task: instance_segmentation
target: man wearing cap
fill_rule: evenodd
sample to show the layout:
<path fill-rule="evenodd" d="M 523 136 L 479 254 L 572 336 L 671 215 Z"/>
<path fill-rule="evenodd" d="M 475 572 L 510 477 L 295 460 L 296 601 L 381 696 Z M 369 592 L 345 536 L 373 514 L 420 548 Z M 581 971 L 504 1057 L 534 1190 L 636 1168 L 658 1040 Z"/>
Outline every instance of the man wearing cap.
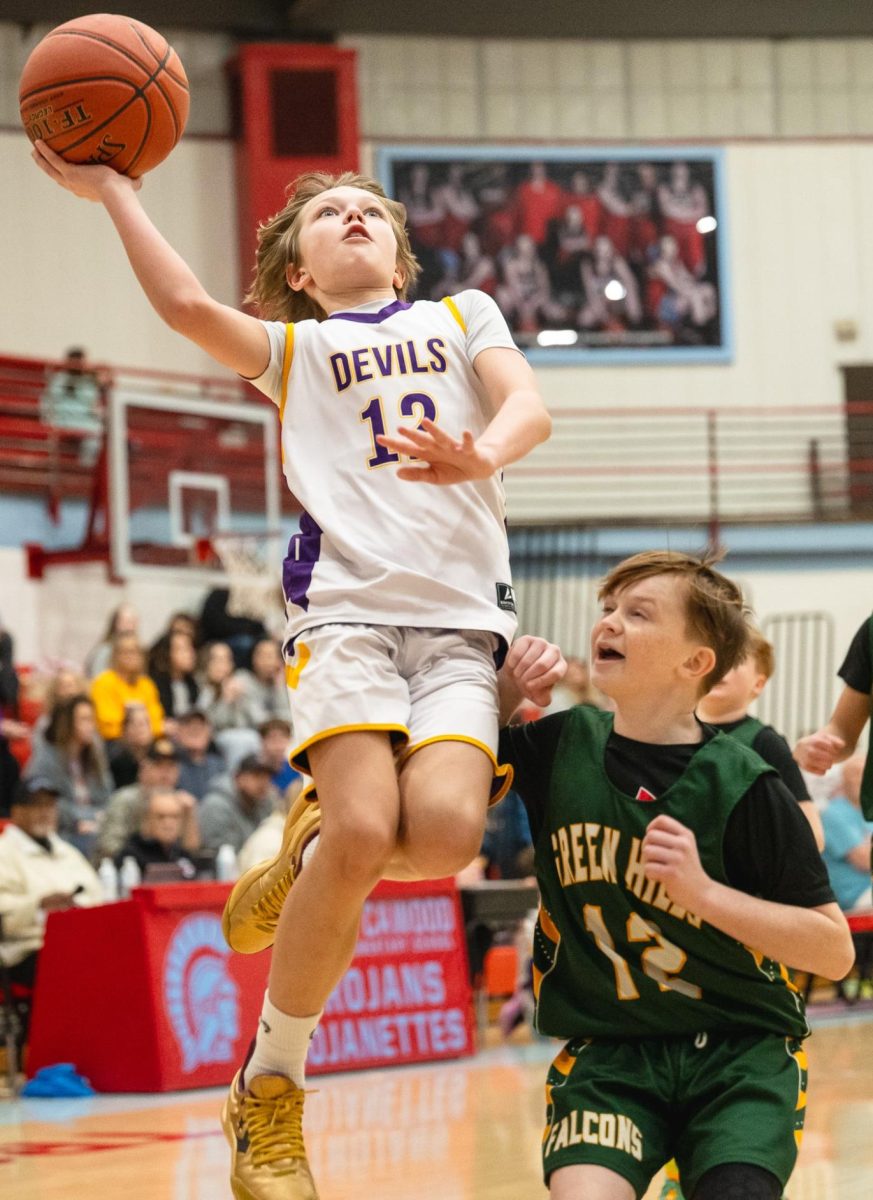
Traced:
<path fill-rule="evenodd" d="M 88 906 L 102 903 L 102 890 L 97 874 L 79 850 L 57 836 L 58 792 L 49 779 L 35 775 L 19 783 L 11 805 L 11 820 L 0 836 L 0 957 L 11 972 L 13 982 L 29 987 L 33 986 L 37 957 L 43 943 L 47 914 L 74 906 Z"/>
<path fill-rule="evenodd" d="M 200 845 L 196 799 L 189 792 L 178 789 L 179 769 L 179 753 L 171 738 L 162 735 L 153 741 L 139 765 L 137 782 L 114 792 L 108 802 L 98 834 L 97 856 L 115 858 L 131 835 L 137 831 L 146 812 L 149 792 L 155 788 L 174 790 L 183 810 L 183 819 L 180 839 L 186 851 L 196 851 Z"/>
<path fill-rule="evenodd" d="M 198 801 L 202 800 L 218 776 L 227 773 L 228 768 L 223 756 L 212 749 L 213 727 L 206 713 L 197 709 L 192 709 L 177 717 L 175 738 L 180 760 L 179 787 L 193 795 Z"/>
<path fill-rule="evenodd" d="M 202 847 L 217 850 L 221 845 L 229 844 L 238 852 L 247 839 L 274 808 L 275 793 L 271 782 L 272 768 L 258 755 L 247 755 L 236 766 L 233 779 L 223 778 L 216 781 L 201 803 L 199 813 Z"/>

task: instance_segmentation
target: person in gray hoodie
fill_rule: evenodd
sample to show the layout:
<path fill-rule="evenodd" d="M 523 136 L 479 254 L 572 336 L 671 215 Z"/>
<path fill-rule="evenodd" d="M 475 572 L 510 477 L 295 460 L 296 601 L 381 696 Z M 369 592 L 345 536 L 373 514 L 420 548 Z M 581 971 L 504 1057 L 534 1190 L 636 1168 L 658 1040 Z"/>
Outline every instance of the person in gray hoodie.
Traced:
<path fill-rule="evenodd" d="M 217 850 L 221 845 L 229 844 L 238 852 L 246 840 L 273 810 L 275 797 L 271 779 L 272 771 L 268 764 L 256 755 L 248 755 L 239 762 L 232 777 L 221 777 L 215 781 L 200 804 L 198 813 L 202 848 Z"/>

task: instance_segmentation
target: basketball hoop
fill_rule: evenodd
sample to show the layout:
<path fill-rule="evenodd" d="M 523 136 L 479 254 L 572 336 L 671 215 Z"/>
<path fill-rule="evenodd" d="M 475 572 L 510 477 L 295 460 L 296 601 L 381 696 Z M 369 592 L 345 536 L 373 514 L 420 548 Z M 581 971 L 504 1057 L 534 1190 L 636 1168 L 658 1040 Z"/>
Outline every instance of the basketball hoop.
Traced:
<path fill-rule="evenodd" d="M 227 610 L 229 616 L 244 617 L 262 621 L 270 630 L 275 625 L 280 631 L 284 625 L 284 610 L 280 587 L 280 574 L 282 534 L 278 532 L 266 532 L 255 534 L 219 533 L 207 538 L 198 538 L 196 544 L 196 557 L 204 566 L 216 561 L 224 571 L 229 592 Z"/>

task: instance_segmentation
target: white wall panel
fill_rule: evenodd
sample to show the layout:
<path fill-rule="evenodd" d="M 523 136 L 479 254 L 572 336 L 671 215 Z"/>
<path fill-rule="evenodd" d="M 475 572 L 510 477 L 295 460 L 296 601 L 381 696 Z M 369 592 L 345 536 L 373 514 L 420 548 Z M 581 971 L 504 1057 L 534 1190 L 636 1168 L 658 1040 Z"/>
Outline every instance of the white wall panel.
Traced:
<path fill-rule="evenodd" d="M 60 359 L 69 345 L 82 344 L 95 359 L 122 365 L 200 373 L 222 373 L 205 354 L 161 323 L 136 284 L 120 243 L 101 207 L 78 199 L 54 186 L 32 163 L 26 138 L 17 132 L 0 133 L 0 225 L 6 232 L 0 288 L 0 352 Z M 232 144 L 221 140 L 185 140 L 144 185 L 141 194 L 144 205 L 158 226 L 189 263 L 213 296 L 232 305 L 241 302 L 237 263 L 235 187 Z"/>

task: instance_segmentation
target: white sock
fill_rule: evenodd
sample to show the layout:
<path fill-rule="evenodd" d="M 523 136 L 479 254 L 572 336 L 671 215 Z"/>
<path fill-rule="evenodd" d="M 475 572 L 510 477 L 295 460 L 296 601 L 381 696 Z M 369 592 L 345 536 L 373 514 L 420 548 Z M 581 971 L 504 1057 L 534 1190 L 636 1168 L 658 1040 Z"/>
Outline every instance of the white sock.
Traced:
<path fill-rule="evenodd" d="M 272 1004 L 266 992 L 253 1053 L 244 1071 L 243 1085 L 247 1086 L 249 1080 L 264 1074 L 288 1076 L 299 1088 L 305 1087 L 305 1064 L 311 1038 L 321 1018 L 321 1012 L 307 1017 L 294 1017 L 283 1012 Z"/>

